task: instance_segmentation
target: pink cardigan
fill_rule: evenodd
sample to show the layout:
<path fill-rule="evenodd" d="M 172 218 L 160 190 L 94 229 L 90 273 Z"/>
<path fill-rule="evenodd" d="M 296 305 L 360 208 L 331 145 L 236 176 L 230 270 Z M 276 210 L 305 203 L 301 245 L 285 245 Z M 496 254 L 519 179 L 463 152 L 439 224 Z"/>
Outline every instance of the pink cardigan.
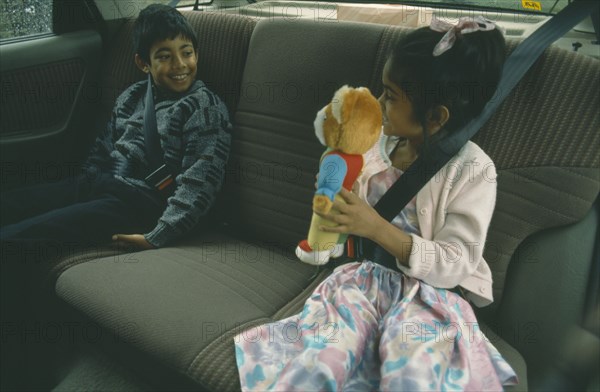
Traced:
<path fill-rule="evenodd" d="M 408 268 L 397 261 L 398 268 L 408 275 L 440 288 L 453 288 L 459 285 L 467 291 L 467 296 L 474 305 L 481 307 L 493 303 L 491 270 L 482 256 L 487 232 L 494 208 L 496 197 L 496 172 L 494 164 L 487 154 L 473 142 L 468 142 L 451 161 L 446 164 L 417 194 L 416 201 L 418 220 L 421 236 L 410 234 L 413 241 Z M 362 199 L 366 201 L 367 185 L 371 176 L 390 166 L 389 154 L 397 141 L 382 134 L 379 141 L 365 156 L 365 166 L 354 190 Z"/>

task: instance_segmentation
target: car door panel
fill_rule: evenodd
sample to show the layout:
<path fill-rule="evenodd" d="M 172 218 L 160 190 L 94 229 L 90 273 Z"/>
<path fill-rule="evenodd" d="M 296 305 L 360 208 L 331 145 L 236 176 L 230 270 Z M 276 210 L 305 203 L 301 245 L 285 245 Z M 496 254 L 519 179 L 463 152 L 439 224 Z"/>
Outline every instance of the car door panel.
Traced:
<path fill-rule="evenodd" d="M 102 47 L 100 34 L 90 29 L 76 32 L 0 45 L 0 146 L 2 154 L 1 160 L 4 167 L 25 164 L 33 162 L 74 160 L 81 157 L 81 147 L 83 142 L 89 139 L 90 117 L 94 115 L 94 107 L 100 98 L 97 80 Z M 14 182 L 18 178 L 8 178 L 3 174 L 3 185 Z M 18 169 L 9 171 L 17 173 Z"/>

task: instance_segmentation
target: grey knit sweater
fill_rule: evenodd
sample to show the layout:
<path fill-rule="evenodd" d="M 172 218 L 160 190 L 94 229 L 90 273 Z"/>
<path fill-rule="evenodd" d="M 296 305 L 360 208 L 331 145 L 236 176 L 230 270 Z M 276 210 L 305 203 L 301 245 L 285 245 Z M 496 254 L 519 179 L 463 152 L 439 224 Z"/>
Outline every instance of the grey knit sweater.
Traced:
<path fill-rule="evenodd" d="M 144 235 L 147 241 L 157 247 L 162 246 L 190 230 L 210 208 L 222 184 L 231 140 L 230 131 L 231 127 L 226 107 L 220 99 L 198 79 L 185 94 L 155 96 L 156 120 L 165 163 L 174 170 L 176 187 L 174 194 L 168 198 L 166 207 L 155 228 Z M 144 179 L 152 170 L 146 158 L 143 124 L 144 103 L 147 81 L 142 81 L 132 85 L 119 96 L 105 132 L 97 139 L 86 164 L 87 168 L 94 167 L 110 174 L 131 185 L 138 187 L 151 194 L 157 192 L 147 185 Z"/>

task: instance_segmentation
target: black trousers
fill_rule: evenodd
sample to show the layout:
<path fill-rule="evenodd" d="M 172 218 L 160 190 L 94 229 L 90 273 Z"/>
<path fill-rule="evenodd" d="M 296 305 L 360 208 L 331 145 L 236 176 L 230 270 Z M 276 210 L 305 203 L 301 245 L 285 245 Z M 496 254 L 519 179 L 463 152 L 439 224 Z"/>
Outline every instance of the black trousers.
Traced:
<path fill-rule="evenodd" d="M 47 341 L 37 332 L 49 325 L 66 337 L 63 326 L 73 322 L 64 311 L 64 305 L 52 295 L 53 285 L 47 274 L 58 259 L 73 255 L 81 248 L 101 247 L 110 242 L 112 234 L 143 234 L 153 229 L 165 207 L 165 202 L 160 198 L 109 176 L 92 178 L 82 176 L 58 182 L 36 185 L 0 193 L 0 235 L 1 243 L 0 266 L 0 319 L 1 341 L 0 360 L 2 364 L 0 389 L 23 388 L 23 381 L 31 378 L 28 374 L 29 369 L 35 369 L 36 378 L 45 373 L 38 370 L 48 368 L 47 377 L 53 376 L 52 363 L 60 353 L 70 347 L 66 341 L 60 340 Z M 33 382 L 26 386 L 47 389 L 43 375 L 39 386 Z"/>
<path fill-rule="evenodd" d="M 0 237 L 1 241 L 36 243 L 51 242 L 69 244 L 76 246 L 88 246 L 110 242 L 112 234 L 142 234 L 152 230 L 166 205 L 159 197 L 109 176 L 92 179 L 82 176 L 54 183 L 41 184 L 5 192 L 0 195 Z"/>
<path fill-rule="evenodd" d="M 40 298 L 41 293 L 33 293 L 46 288 L 48 274 L 57 261 L 65 257 L 77 255 L 82 248 L 90 250 L 102 247 L 111 242 L 112 234 L 143 234 L 153 229 L 165 206 L 163 199 L 109 176 L 93 178 L 81 176 L 57 182 L 41 184 L 0 193 L 0 286 L 2 297 L 1 306 L 4 317 L 9 307 L 23 307 L 26 297 Z"/>

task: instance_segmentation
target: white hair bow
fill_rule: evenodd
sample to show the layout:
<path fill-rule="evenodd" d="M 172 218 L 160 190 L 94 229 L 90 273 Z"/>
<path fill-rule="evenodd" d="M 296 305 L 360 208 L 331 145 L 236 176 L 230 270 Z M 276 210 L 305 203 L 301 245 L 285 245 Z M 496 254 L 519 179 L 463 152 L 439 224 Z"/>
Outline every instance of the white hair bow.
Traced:
<path fill-rule="evenodd" d="M 460 17 L 456 26 L 435 17 L 433 17 L 429 28 L 438 32 L 447 32 L 433 49 L 433 56 L 439 56 L 451 48 L 456 40 L 457 33 L 466 34 L 478 31 L 487 31 L 495 29 L 497 27 L 495 23 L 479 15 L 472 17 Z"/>

